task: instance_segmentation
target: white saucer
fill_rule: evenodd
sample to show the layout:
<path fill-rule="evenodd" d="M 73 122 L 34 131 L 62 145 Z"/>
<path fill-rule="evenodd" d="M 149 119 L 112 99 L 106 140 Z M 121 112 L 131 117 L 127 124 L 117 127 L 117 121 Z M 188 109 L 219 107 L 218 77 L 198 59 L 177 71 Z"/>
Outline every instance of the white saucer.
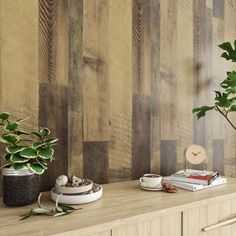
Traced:
<path fill-rule="evenodd" d="M 139 183 L 140 188 L 144 190 L 151 191 L 159 191 L 163 190 L 163 189 L 162 185 L 158 185 L 157 187 L 152 187 L 152 188 L 144 186 L 140 184 Z"/>

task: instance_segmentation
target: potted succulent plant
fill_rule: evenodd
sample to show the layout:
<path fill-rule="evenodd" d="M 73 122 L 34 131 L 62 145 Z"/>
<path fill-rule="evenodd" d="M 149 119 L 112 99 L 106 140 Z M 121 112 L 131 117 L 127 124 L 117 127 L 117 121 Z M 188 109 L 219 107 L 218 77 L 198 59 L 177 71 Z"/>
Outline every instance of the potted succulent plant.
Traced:
<path fill-rule="evenodd" d="M 50 130 L 47 128 L 40 128 L 39 130 L 29 131 L 24 130 L 21 128 L 22 122 L 27 119 L 18 119 L 12 122 L 9 112 L 4 112 L 0 114 L 0 126 L 2 126 L 2 133 L 0 137 L 0 141 L 4 147 L 3 153 L 4 165 L 2 166 L 3 184 L 3 200 L 6 205 L 11 206 L 20 206 L 30 204 L 36 200 L 39 194 L 40 180 L 40 176 L 46 170 L 48 165 L 54 158 L 54 150 L 52 146 L 57 144 L 58 139 L 54 137 L 50 137 Z"/>
<path fill-rule="evenodd" d="M 234 71 L 229 71 L 231 72 L 227 72 L 227 78 L 223 80 L 220 84 L 220 85 L 223 90 L 224 91 L 214 91 L 215 93 L 215 101 L 214 105 L 210 106 L 203 106 L 196 108 L 195 107 L 192 111 L 197 114 L 197 118 L 200 119 L 200 118 L 205 116 L 206 112 L 213 110 L 214 110 L 220 113 L 235 130 L 236 128 L 235 124 L 233 124 L 229 116 L 230 113 L 235 112 L 236 112 L 236 72 Z M 221 56 L 227 60 L 232 62 L 236 62 L 236 39 L 234 42 L 234 46 L 232 46 L 230 42 L 225 42 L 219 45 L 220 48 L 224 50 L 224 51 Z"/>

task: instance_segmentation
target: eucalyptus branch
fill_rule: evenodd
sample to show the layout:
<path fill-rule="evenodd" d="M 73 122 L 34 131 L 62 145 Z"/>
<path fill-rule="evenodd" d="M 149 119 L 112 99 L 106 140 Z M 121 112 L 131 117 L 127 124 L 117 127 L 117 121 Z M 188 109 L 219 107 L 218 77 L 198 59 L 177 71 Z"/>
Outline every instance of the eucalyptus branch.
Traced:
<path fill-rule="evenodd" d="M 223 116 L 236 131 L 236 127 L 230 120 L 227 116 L 228 113 L 224 114 L 224 112 L 217 106 L 216 105 L 216 109 L 219 113 L 220 111 L 220 114 L 224 115 Z"/>

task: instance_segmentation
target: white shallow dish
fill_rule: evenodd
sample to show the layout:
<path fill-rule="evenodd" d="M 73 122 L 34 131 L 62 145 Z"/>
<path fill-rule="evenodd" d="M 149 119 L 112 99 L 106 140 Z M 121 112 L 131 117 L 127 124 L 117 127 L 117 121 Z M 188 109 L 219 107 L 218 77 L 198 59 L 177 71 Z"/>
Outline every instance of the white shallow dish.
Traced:
<path fill-rule="evenodd" d="M 86 179 L 85 178 L 85 182 L 89 183 L 88 184 L 84 186 L 72 187 L 68 187 L 64 186 L 66 187 L 55 186 L 55 192 L 60 193 L 70 194 L 74 194 L 86 192 L 92 189 L 93 185 L 93 181 Z"/>
<path fill-rule="evenodd" d="M 159 191 L 163 190 L 163 189 L 162 185 L 160 185 L 154 188 L 147 187 L 140 184 L 139 183 L 140 188 L 144 190 L 151 191 Z"/>
<path fill-rule="evenodd" d="M 99 187 L 99 190 L 96 192 L 88 194 L 64 194 L 60 197 L 59 202 L 59 203 L 64 204 L 74 204 L 74 205 L 87 203 L 95 201 L 101 198 L 102 196 L 103 191 L 102 186 L 98 185 L 99 184 L 94 184 L 94 186 Z M 51 189 L 51 199 L 54 201 L 58 200 L 57 199 L 60 195 L 60 193 L 57 193 L 55 187 Z"/>

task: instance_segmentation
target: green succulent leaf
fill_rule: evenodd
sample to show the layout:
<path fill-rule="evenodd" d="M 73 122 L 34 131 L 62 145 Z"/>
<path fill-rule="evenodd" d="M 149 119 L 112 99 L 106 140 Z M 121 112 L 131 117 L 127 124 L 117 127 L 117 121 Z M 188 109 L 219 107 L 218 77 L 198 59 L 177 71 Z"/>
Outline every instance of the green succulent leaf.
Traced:
<path fill-rule="evenodd" d="M 58 142 L 58 138 L 52 137 L 49 138 L 44 141 L 48 143 L 48 144 L 52 144 Z"/>
<path fill-rule="evenodd" d="M 17 154 L 12 154 L 10 158 L 11 162 L 16 163 L 23 163 L 28 162 L 28 159 Z"/>
<path fill-rule="evenodd" d="M 0 167 L 2 169 L 3 168 L 7 168 L 13 165 L 11 164 L 13 163 L 7 163 L 3 165 Z"/>
<path fill-rule="evenodd" d="M 26 131 L 20 130 L 18 130 L 14 132 L 18 135 L 30 135 L 30 133 Z"/>
<path fill-rule="evenodd" d="M 20 153 L 21 156 L 26 158 L 31 159 L 37 158 L 37 151 L 33 148 L 24 148 Z"/>
<path fill-rule="evenodd" d="M 46 136 L 50 134 L 50 130 L 47 128 L 41 128 L 39 131 L 41 135 L 45 137 Z"/>
<path fill-rule="evenodd" d="M 25 147 L 19 146 L 10 146 L 6 148 L 6 151 L 11 154 L 14 154 L 19 152 L 23 150 Z"/>
<path fill-rule="evenodd" d="M 20 142 L 21 139 L 19 138 L 21 137 L 15 134 L 4 134 L 4 136 L 3 134 L 1 138 L 0 136 L 0 142 L 8 144 L 15 144 L 19 142 Z"/>
<path fill-rule="evenodd" d="M 36 131 L 33 131 L 30 133 L 40 138 L 41 140 L 42 138 L 42 136 L 40 132 Z"/>
<path fill-rule="evenodd" d="M 15 170 L 19 170 L 24 168 L 28 166 L 27 165 L 26 163 L 14 163 L 13 166 Z"/>
<path fill-rule="evenodd" d="M 5 126 L 5 130 L 8 131 L 14 131 L 19 125 L 19 123 L 17 122 L 11 122 L 13 123 L 9 123 Z"/>
<path fill-rule="evenodd" d="M 215 109 L 215 106 L 201 106 L 203 107 L 195 108 L 191 111 L 194 113 L 197 113 L 197 118 L 200 119 L 200 118 L 205 116 L 206 112 L 211 110 Z"/>
<path fill-rule="evenodd" d="M 0 119 L 5 120 L 9 118 L 10 114 L 8 112 L 4 112 L 0 114 Z"/>
<path fill-rule="evenodd" d="M 234 49 L 230 42 L 225 42 L 219 45 L 218 46 L 226 52 L 222 53 L 221 57 L 225 58 L 227 60 L 234 62 L 236 62 L 236 39 L 234 42 Z"/>
<path fill-rule="evenodd" d="M 38 151 L 38 153 L 37 153 L 40 158 L 48 160 L 48 159 L 52 159 L 54 152 L 54 150 L 52 148 L 48 147 L 47 148 L 43 148 Z"/>
<path fill-rule="evenodd" d="M 45 170 L 40 164 L 37 164 L 27 163 L 27 167 L 33 172 L 40 175 L 41 174 L 43 174 Z"/>
<path fill-rule="evenodd" d="M 10 160 L 11 154 L 10 153 L 6 153 L 3 157 L 3 159 L 7 161 Z"/>
<path fill-rule="evenodd" d="M 47 144 L 43 141 L 39 141 L 37 142 L 36 142 L 32 144 L 33 148 L 35 148 L 35 149 L 43 146 Z"/>

